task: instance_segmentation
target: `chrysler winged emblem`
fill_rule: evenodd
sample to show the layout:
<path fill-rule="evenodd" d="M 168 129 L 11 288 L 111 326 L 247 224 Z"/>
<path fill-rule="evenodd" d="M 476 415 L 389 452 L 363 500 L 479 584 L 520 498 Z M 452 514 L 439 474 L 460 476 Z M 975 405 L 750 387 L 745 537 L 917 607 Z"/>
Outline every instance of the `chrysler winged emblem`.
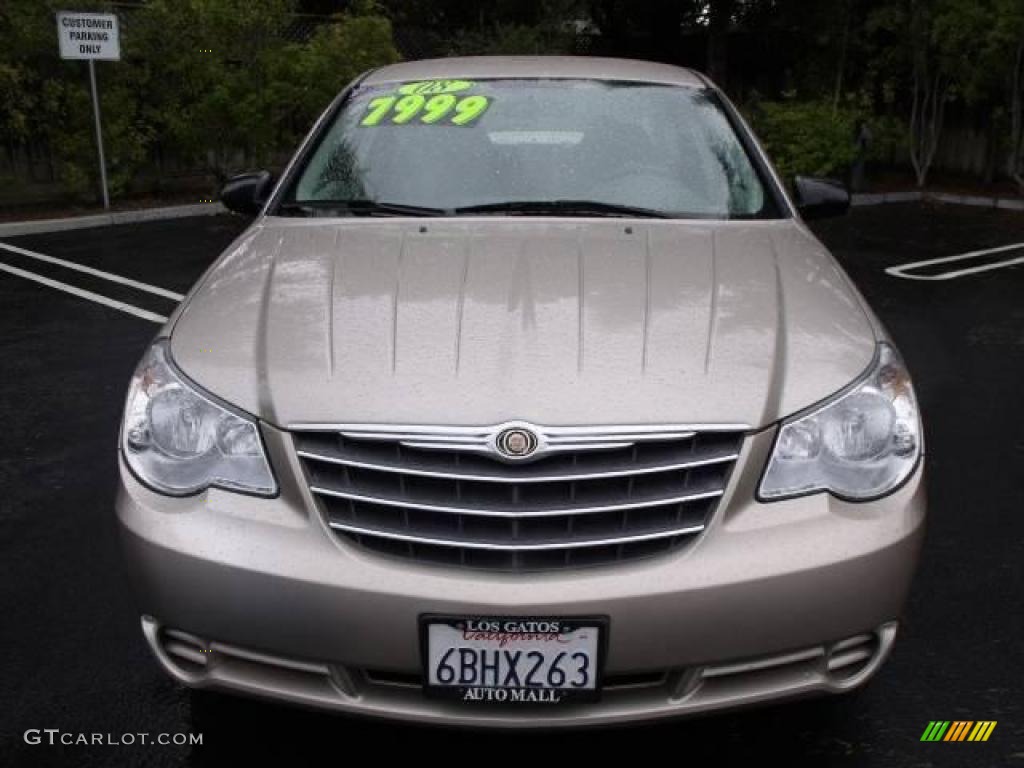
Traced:
<path fill-rule="evenodd" d="M 539 444 L 538 436 L 533 431 L 524 427 L 517 426 L 504 429 L 497 436 L 495 440 L 495 446 L 500 453 L 506 457 L 513 459 L 520 459 L 528 457 L 535 452 Z"/>

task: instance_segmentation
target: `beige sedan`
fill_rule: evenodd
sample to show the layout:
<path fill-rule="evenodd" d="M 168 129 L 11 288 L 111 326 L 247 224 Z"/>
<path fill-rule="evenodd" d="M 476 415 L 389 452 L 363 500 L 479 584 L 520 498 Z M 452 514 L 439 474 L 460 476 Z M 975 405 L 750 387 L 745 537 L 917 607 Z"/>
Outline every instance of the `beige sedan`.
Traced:
<path fill-rule="evenodd" d="M 279 180 L 264 171 L 236 178 L 223 190 L 225 204 L 255 221 L 198 282 L 145 354 L 130 385 L 121 437 L 118 513 L 146 637 L 163 669 L 189 687 L 257 695 L 341 711 L 448 724 L 523 726 L 582 725 L 652 719 L 852 689 L 873 676 L 891 650 L 920 547 L 925 513 L 922 430 L 910 377 L 885 331 L 803 219 L 844 212 L 849 196 L 833 182 L 802 178 L 789 195 L 736 111 L 710 82 L 686 69 L 632 61 L 562 58 L 455 58 L 393 65 L 359 77 L 326 111 Z"/>

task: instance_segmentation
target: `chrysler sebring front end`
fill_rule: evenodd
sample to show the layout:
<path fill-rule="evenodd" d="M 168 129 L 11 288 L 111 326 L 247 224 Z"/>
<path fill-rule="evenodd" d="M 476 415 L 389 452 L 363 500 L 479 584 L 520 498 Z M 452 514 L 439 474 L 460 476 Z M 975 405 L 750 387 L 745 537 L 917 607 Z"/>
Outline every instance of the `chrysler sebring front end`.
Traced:
<path fill-rule="evenodd" d="M 549 726 L 644 720 L 856 688 L 875 673 L 892 648 L 923 532 L 922 432 L 911 379 L 893 342 L 802 218 L 837 212 L 848 202 L 841 188 L 801 178 L 791 199 L 736 111 L 706 79 L 675 67 L 604 59 L 488 58 L 402 63 L 369 73 L 347 88 L 323 115 L 279 181 L 264 172 L 236 178 L 224 190 L 225 203 L 256 220 L 202 277 L 146 352 L 131 382 L 121 434 L 118 514 L 147 639 L 162 668 L 187 686 L 255 695 L 348 712 L 447 724 Z"/>

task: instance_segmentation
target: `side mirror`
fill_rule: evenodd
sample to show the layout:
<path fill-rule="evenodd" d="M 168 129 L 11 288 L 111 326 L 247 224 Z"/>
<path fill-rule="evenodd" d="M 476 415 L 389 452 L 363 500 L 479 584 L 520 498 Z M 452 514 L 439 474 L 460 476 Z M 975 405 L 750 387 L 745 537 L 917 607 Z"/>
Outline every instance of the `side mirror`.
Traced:
<path fill-rule="evenodd" d="M 794 184 L 797 207 L 803 218 L 809 220 L 840 216 L 847 212 L 851 203 L 850 194 L 842 183 L 835 180 L 797 176 Z"/>
<path fill-rule="evenodd" d="M 221 201 L 228 210 L 247 216 L 257 216 L 273 190 L 274 179 L 271 173 L 265 170 L 235 176 L 228 180 L 221 189 L 220 196 Z"/>

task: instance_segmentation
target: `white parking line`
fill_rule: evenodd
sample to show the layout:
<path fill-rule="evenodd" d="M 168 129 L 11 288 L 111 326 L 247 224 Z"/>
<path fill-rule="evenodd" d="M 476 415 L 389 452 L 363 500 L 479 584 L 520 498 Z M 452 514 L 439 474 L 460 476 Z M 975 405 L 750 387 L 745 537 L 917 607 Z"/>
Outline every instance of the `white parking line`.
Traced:
<path fill-rule="evenodd" d="M 914 280 L 946 280 L 1024 263 L 1024 256 L 1019 256 L 989 264 L 961 269 L 957 269 L 932 275 L 914 275 L 906 273 L 914 269 L 939 264 L 954 263 L 1002 252 L 1024 249 L 1024 242 L 990 249 L 975 251 L 957 255 L 903 264 L 887 268 L 885 272 L 891 276 Z"/>
<path fill-rule="evenodd" d="M 0 243 L 0 248 L 15 253 L 35 259 L 92 275 L 108 281 L 125 285 L 157 295 L 177 301 L 182 301 L 184 295 L 142 282 L 137 281 L 107 272 L 11 245 L 4 243 Z"/>
<path fill-rule="evenodd" d="M 122 311 L 161 325 L 167 321 L 167 317 L 162 316 L 134 306 L 108 298 L 99 294 L 72 286 L 43 276 L 2 263 L 0 263 L 0 270 L 65 292 Z"/>

